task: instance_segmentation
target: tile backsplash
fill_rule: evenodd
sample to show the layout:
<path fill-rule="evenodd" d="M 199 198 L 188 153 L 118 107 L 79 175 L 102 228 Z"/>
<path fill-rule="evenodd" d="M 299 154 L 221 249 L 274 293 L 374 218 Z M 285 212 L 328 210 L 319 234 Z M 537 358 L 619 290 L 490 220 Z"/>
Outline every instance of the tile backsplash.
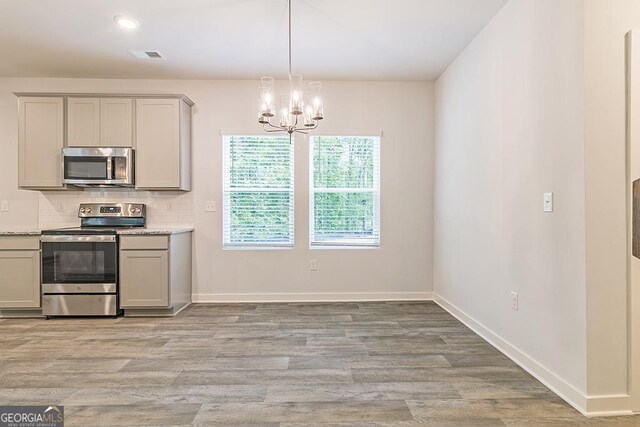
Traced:
<path fill-rule="evenodd" d="M 144 203 L 147 207 L 147 227 L 160 227 L 164 225 L 183 225 L 194 226 L 193 192 L 138 191 L 123 189 L 112 189 L 104 191 L 95 190 L 55 192 L 39 192 L 39 228 L 42 229 L 78 226 L 80 221 L 77 216 L 79 203 L 117 202 Z"/>

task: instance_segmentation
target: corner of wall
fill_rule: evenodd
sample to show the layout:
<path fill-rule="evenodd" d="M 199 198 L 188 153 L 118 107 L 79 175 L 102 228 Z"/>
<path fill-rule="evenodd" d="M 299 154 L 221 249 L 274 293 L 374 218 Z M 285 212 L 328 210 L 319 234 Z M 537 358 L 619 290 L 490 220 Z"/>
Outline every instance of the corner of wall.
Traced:
<path fill-rule="evenodd" d="M 567 402 L 582 414 L 588 416 L 587 396 L 575 387 L 553 372 L 548 368 L 484 325 L 457 307 L 453 304 L 434 292 L 433 296 L 433 300 L 444 309 L 505 355 Z"/>

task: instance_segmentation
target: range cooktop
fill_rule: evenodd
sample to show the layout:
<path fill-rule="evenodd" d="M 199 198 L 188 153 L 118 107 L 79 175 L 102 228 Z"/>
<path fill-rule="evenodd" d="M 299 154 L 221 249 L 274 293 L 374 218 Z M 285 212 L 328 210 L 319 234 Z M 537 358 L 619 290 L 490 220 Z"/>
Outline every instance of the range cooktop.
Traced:
<path fill-rule="evenodd" d="M 107 234 L 116 235 L 118 229 L 139 228 L 146 226 L 146 207 L 144 204 L 132 203 L 88 203 L 79 205 L 78 216 L 81 222 L 80 227 L 73 227 L 44 230 L 41 234 L 48 235 L 90 235 Z"/>
<path fill-rule="evenodd" d="M 130 226 L 128 227 L 73 227 L 54 229 L 43 230 L 42 233 L 44 235 L 66 235 L 70 234 L 77 235 L 113 235 L 117 234 L 117 230 L 121 229 L 144 228 L 140 226 Z"/>

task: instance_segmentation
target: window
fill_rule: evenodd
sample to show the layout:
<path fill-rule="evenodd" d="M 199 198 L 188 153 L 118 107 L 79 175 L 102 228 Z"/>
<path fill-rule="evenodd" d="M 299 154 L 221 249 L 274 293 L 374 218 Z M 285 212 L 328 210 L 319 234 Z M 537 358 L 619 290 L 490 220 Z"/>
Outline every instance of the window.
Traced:
<path fill-rule="evenodd" d="M 224 199 L 223 240 L 225 248 L 242 247 L 260 247 L 293 246 L 294 212 L 293 176 L 294 172 L 294 150 L 288 136 L 223 136 L 223 195 Z"/>
<path fill-rule="evenodd" d="M 379 137 L 314 136 L 310 138 L 310 215 L 310 246 L 326 245 L 331 246 L 378 246 L 380 242 L 379 181 Z"/>

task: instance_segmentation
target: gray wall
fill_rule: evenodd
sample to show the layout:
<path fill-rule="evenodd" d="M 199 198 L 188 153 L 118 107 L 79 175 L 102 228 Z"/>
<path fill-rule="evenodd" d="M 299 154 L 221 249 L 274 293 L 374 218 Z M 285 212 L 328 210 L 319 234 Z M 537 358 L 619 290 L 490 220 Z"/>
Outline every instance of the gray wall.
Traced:
<path fill-rule="evenodd" d="M 151 225 L 169 224 L 174 217 L 179 222 L 192 221 L 196 229 L 194 237 L 194 301 L 307 300 L 329 300 L 379 298 L 428 298 L 432 289 L 433 181 L 433 84 L 404 82 L 324 82 L 325 120 L 318 131 L 326 134 L 384 132 L 381 142 L 381 248 L 348 250 L 308 249 L 308 153 L 306 139 L 296 138 L 295 165 L 296 245 L 293 250 L 258 251 L 222 251 L 222 153 L 220 132 L 259 132 L 261 128 L 255 123 L 258 81 L 191 81 L 56 79 L 0 79 L 0 139 L 3 149 L 0 159 L 0 200 L 10 200 L 11 211 L 0 215 L 0 228 L 30 228 L 53 225 L 58 226 L 77 223 L 75 212 L 78 202 L 86 200 L 115 200 L 121 197 L 151 202 Z M 11 91 L 153 93 L 184 93 L 196 103 L 197 111 L 193 118 L 194 185 L 192 194 L 163 193 L 101 192 L 41 193 L 17 190 L 17 101 Z M 214 213 L 203 212 L 206 200 L 217 200 L 218 211 Z M 309 259 L 318 259 L 318 272 L 309 271 Z"/>

